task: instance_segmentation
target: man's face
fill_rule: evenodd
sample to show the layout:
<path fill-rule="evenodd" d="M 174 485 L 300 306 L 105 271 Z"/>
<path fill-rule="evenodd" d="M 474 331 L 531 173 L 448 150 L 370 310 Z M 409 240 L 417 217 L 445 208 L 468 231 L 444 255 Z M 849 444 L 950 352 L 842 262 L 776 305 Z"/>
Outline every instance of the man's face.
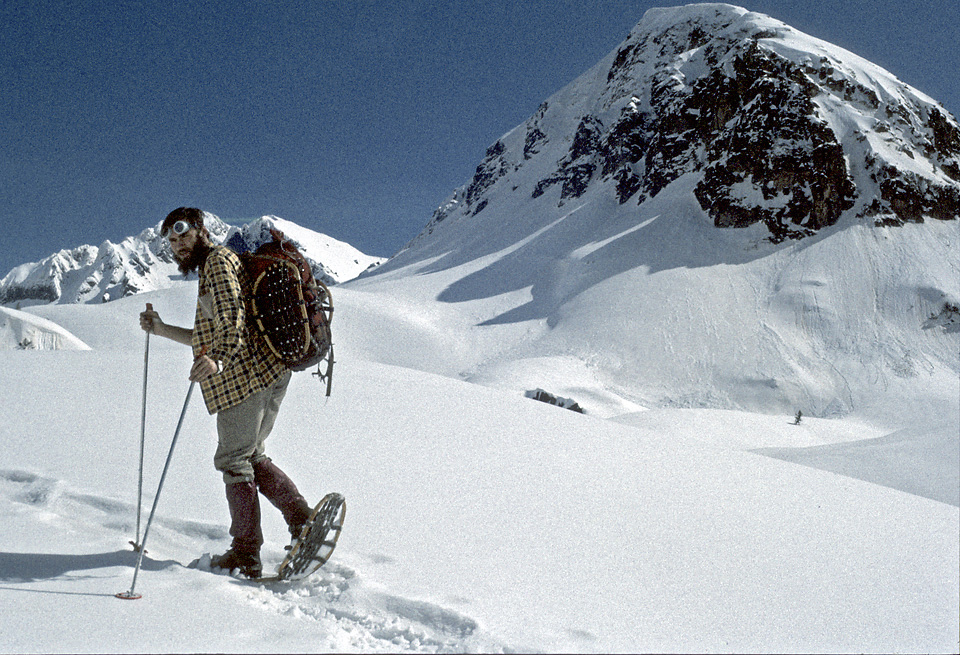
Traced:
<path fill-rule="evenodd" d="M 188 259 L 193 251 L 198 239 L 198 230 L 194 227 L 184 233 L 179 235 L 171 230 L 168 236 L 168 240 L 173 251 L 178 261 L 182 262 Z"/>
<path fill-rule="evenodd" d="M 168 234 L 168 240 L 178 264 L 179 270 L 185 275 L 200 268 L 209 250 L 209 246 L 205 241 L 201 232 L 198 228 L 193 227 L 179 235 L 172 231 Z"/>

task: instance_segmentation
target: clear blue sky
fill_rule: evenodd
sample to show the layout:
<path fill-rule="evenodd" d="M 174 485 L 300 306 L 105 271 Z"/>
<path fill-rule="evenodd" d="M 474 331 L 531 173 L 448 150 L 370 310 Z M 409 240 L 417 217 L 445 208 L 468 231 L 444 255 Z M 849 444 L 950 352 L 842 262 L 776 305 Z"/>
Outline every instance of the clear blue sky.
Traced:
<path fill-rule="evenodd" d="M 614 0 L 499 1 L 171 0 L 2 0 L 0 7 L 0 121 L 0 209 L 5 231 L 0 243 L 0 277 L 17 264 L 40 259 L 60 249 L 136 234 L 179 205 L 196 205 L 229 220 L 276 214 L 348 242 L 370 254 L 390 256 L 415 236 L 452 189 L 469 180 L 489 144 L 530 116 L 539 104 L 615 48 L 650 7 L 685 3 Z M 758 0 L 736 4 L 767 14 L 874 61 L 960 115 L 960 1 L 885 0 L 835 1 Z"/>

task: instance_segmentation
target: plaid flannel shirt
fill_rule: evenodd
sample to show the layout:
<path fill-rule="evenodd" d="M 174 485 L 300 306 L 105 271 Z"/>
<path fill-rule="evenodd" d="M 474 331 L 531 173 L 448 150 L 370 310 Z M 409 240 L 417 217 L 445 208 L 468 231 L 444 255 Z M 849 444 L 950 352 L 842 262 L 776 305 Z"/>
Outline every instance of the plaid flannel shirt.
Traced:
<path fill-rule="evenodd" d="M 242 291 L 249 287 L 241 261 L 233 251 L 221 246 L 215 246 L 208 256 L 200 275 L 198 299 L 192 342 L 193 355 L 196 359 L 206 347 L 206 355 L 220 363 L 220 372 L 200 382 L 205 403 L 210 415 L 240 403 L 252 393 L 262 390 L 274 382 L 287 368 L 269 349 L 259 336 L 248 332 L 245 320 L 246 308 Z"/>

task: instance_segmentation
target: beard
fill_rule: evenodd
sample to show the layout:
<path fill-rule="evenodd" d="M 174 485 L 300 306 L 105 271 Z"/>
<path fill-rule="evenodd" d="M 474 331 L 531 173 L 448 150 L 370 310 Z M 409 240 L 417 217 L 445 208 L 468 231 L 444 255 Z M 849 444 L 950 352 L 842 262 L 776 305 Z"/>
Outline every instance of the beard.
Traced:
<path fill-rule="evenodd" d="M 182 258 L 174 252 L 175 260 L 176 258 L 180 272 L 185 276 L 192 272 L 202 269 L 206 259 L 212 249 L 211 245 L 204 243 L 199 239 L 189 253 Z"/>

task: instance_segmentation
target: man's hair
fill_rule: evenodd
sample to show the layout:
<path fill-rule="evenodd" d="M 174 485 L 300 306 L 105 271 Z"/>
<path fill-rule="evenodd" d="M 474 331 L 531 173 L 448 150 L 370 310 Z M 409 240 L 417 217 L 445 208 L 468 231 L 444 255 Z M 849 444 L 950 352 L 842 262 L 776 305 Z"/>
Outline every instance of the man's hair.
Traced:
<path fill-rule="evenodd" d="M 171 212 L 165 219 L 161 227 L 161 235 L 165 236 L 172 227 L 177 221 L 184 220 L 197 229 L 202 229 L 204 224 L 203 221 L 203 214 L 200 209 L 187 207 L 180 207 Z"/>

